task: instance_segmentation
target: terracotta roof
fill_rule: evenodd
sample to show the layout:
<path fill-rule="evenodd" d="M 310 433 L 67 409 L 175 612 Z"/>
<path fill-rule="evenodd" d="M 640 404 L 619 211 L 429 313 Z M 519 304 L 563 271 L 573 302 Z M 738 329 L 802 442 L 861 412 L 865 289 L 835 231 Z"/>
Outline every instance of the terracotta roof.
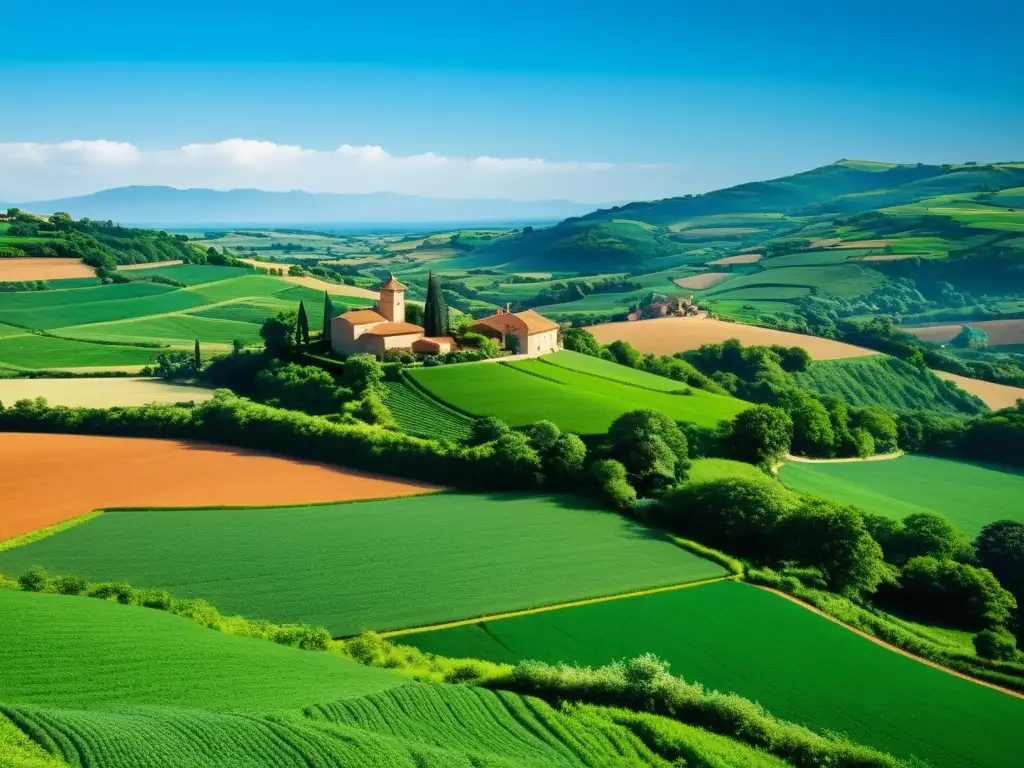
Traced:
<path fill-rule="evenodd" d="M 389 290 L 402 291 L 406 290 L 406 286 L 402 284 L 395 278 L 393 274 L 389 274 L 389 279 L 380 285 L 378 290 Z"/>
<path fill-rule="evenodd" d="M 559 324 L 544 317 L 531 309 L 516 313 L 515 316 L 522 320 L 526 324 L 528 336 L 538 333 L 553 330 L 559 328 Z"/>
<path fill-rule="evenodd" d="M 454 346 L 456 343 L 453 337 L 424 337 L 424 340 L 429 341 L 445 344 L 448 344 Z"/>
<path fill-rule="evenodd" d="M 337 317 L 344 319 L 353 325 L 362 325 L 374 323 L 384 323 L 388 319 L 375 310 L 365 309 L 361 310 L 351 310 L 340 315 Z"/>
<path fill-rule="evenodd" d="M 410 323 L 400 322 L 386 322 L 365 332 L 364 335 L 387 336 L 402 335 L 416 333 L 422 334 L 425 330 L 421 327 Z"/>

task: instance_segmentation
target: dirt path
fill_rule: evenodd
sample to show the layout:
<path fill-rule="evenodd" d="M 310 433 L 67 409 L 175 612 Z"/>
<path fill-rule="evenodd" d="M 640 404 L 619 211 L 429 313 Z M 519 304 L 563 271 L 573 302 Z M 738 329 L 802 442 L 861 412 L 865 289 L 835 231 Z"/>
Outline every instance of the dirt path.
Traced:
<path fill-rule="evenodd" d="M 849 463 L 869 461 L 875 461 L 895 459 L 904 456 L 903 451 L 884 454 L 877 454 L 862 458 L 858 457 L 835 458 L 823 459 L 791 455 L 787 455 L 787 461 L 792 461 L 800 463 Z"/>
<path fill-rule="evenodd" d="M 797 456 L 791 454 L 787 455 L 786 459 L 778 462 L 771 466 L 771 471 L 773 475 L 777 475 L 780 468 L 790 461 L 798 463 L 820 464 L 825 463 L 853 463 L 858 462 L 887 460 L 899 458 L 905 455 L 902 451 L 884 454 L 878 454 L 863 458 L 857 457 L 850 457 L 825 459 Z"/>
<path fill-rule="evenodd" d="M 998 685 L 981 680 L 945 667 L 940 664 L 916 655 L 888 643 L 866 632 L 846 624 L 825 612 L 787 593 L 768 587 L 754 584 L 754 586 L 783 598 L 825 618 L 834 623 L 882 647 L 951 675 L 976 684 L 981 685 L 1024 700 L 1024 694 Z"/>

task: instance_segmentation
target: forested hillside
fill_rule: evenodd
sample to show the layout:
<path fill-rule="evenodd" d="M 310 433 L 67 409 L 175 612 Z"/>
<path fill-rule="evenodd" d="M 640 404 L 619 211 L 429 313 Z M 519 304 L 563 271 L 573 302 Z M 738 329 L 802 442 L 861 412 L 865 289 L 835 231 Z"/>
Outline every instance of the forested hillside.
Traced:
<path fill-rule="evenodd" d="M 6 232 L 0 232 L 0 257 L 19 257 L 23 256 L 79 258 L 89 265 L 105 273 L 115 272 L 116 266 L 174 260 L 206 262 L 206 255 L 188 244 L 188 238 L 183 235 L 171 235 L 162 231 L 122 227 L 111 221 L 75 220 L 65 213 L 56 213 L 46 218 L 39 217 L 14 209 L 7 209 L 11 220 Z"/>

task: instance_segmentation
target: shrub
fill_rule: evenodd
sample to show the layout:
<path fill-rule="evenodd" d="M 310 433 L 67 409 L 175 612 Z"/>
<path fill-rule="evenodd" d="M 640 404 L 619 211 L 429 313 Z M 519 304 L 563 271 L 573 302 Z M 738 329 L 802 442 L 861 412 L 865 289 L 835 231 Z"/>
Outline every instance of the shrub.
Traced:
<path fill-rule="evenodd" d="M 1019 603 L 1024 602 L 1024 523 L 1007 520 L 987 524 L 980 532 L 975 543 L 977 558 L 981 566 L 989 569 L 999 580 L 1002 585 L 1017 597 Z"/>
<path fill-rule="evenodd" d="M 1017 657 L 1016 639 L 1011 633 L 1001 628 L 996 629 L 987 629 L 980 632 L 973 637 L 973 644 L 978 655 L 983 658 L 989 659 L 1011 661 Z"/>
<path fill-rule="evenodd" d="M 49 586 L 50 580 L 49 576 L 45 570 L 38 566 L 33 566 L 19 576 L 17 581 L 23 591 L 38 592 L 46 591 Z"/>
<path fill-rule="evenodd" d="M 628 482 L 626 468 L 619 462 L 611 459 L 597 460 L 590 466 L 590 473 L 595 483 L 597 497 L 613 508 L 621 510 L 627 510 L 631 508 L 637 497 L 636 491 Z"/>
<path fill-rule="evenodd" d="M 469 443 L 472 445 L 479 445 L 491 442 L 510 432 L 512 428 L 496 417 L 488 416 L 475 419 L 470 429 Z"/>
<path fill-rule="evenodd" d="M 517 432 L 507 432 L 490 444 L 491 454 L 489 462 L 495 483 L 500 487 L 515 489 L 524 489 L 538 486 L 543 483 L 543 468 L 540 456 L 525 435 Z"/>
<path fill-rule="evenodd" d="M 799 498 L 777 481 L 765 475 L 764 480 L 733 477 L 683 485 L 666 495 L 654 514 L 655 518 L 661 525 L 699 541 L 741 556 L 762 557 L 777 550 L 775 530 L 780 520 L 797 506 Z"/>
<path fill-rule="evenodd" d="M 989 628 L 1004 623 L 1016 608 L 1016 602 L 1013 596 L 1001 587 L 990 571 L 950 560 L 939 560 L 933 557 L 916 557 L 905 563 L 900 578 L 900 588 L 895 596 L 896 600 L 912 610 L 967 629 Z"/>
<path fill-rule="evenodd" d="M 156 589 L 146 589 L 138 592 L 136 598 L 139 605 L 149 608 L 166 611 L 170 611 L 173 606 L 173 598 L 167 591 Z"/>
<path fill-rule="evenodd" d="M 888 559 L 895 564 L 900 565 L 915 557 L 931 557 L 939 559 L 953 559 L 963 562 L 969 562 L 974 560 L 973 550 L 969 541 L 958 529 L 945 519 L 933 513 L 922 512 L 909 515 L 903 519 L 897 531 L 889 539 Z"/>
<path fill-rule="evenodd" d="M 562 432 L 556 425 L 548 421 L 541 421 L 530 426 L 525 431 L 541 459 L 545 476 L 552 485 L 570 488 L 577 486 L 579 477 L 584 467 L 587 453 L 586 446 L 578 436 Z"/>
<path fill-rule="evenodd" d="M 51 587 L 56 593 L 67 595 L 81 595 L 86 589 L 87 583 L 83 578 L 75 576 L 58 576 L 53 581 Z"/>
<path fill-rule="evenodd" d="M 103 582 L 89 585 L 85 594 L 89 597 L 108 600 L 115 600 L 122 604 L 130 604 L 138 602 L 138 597 L 132 586 L 122 582 Z"/>
<path fill-rule="evenodd" d="M 330 633 L 324 628 L 305 625 L 283 625 L 275 628 L 270 639 L 279 644 L 300 648 L 306 650 L 327 650 L 331 639 Z"/>
<path fill-rule="evenodd" d="M 677 424 L 666 415 L 656 410 L 641 409 L 628 412 L 615 419 L 609 428 L 607 441 L 603 449 L 604 455 L 620 462 L 626 469 L 630 483 L 640 495 L 655 494 L 682 481 L 689 466 L 687 440 Z"/>
<path fill-rule="evenodd" d="M 892 580 L 891 570 L 884 564 L 882 548 L 869 534 L 859 510 L 849 505 L 841 505 L 824 499 L 810 498 L 780 520 L 776 533 L 780 555 L 820 569 L 831 588 L 843 592 L 874 592 L 882 582 Z"/>
<path fill-rule="evenodd" d="M 790 450 L 793 433 L 793 421 L 784 410 L 766 405 L 757 405 L 737 415 L 725 429 L 724 438 L 727 447 L 733 458 L 750 463 L 765 466 L 771 466 L 784 458 Z"/>
<path fill-rule="evenodd" d="M 365 392 L 359 404 L 354 411 L 354 415 L 363 422 L 385 428 L 393 428 L 397 426 L 394 418 L 390 410 L 376 391 L 371 389 Z"/>
<path fill-rule="evenodd" d="M 347 358 L 344 363 L 342 378 L 342 384 L 356 393 L 362 393 L 379 385 L 384 376 L 383 367 L 374 355 L 363 353 L 353 355 Z"/>

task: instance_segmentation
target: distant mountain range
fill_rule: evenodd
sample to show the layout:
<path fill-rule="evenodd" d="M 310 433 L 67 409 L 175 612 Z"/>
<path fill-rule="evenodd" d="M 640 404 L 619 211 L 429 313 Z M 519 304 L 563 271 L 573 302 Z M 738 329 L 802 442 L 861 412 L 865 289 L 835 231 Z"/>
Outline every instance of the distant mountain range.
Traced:
<path fill-rule="evenodd" d="M 127 225 L 166 227 L 253 225 L 274 226 L 307 224 L 326 225 L 457 223 L 506 223 L 519 222 L 546 223 L 584 214 L 609 204 L 583 204 L 564 200 L 516 201 L 500 199 L 453 199 L 415 196 L 392 193 L 354 194 L 311 193 L 299 191 L 271 192 L 252 189 L 221 191 L 206 189 L 178 189 L 161 186 L 131 186 L 105 190 L 78 197 L 4 204 L 42 215 L 61 210 L 76 218 L 111 220 Z"/>

